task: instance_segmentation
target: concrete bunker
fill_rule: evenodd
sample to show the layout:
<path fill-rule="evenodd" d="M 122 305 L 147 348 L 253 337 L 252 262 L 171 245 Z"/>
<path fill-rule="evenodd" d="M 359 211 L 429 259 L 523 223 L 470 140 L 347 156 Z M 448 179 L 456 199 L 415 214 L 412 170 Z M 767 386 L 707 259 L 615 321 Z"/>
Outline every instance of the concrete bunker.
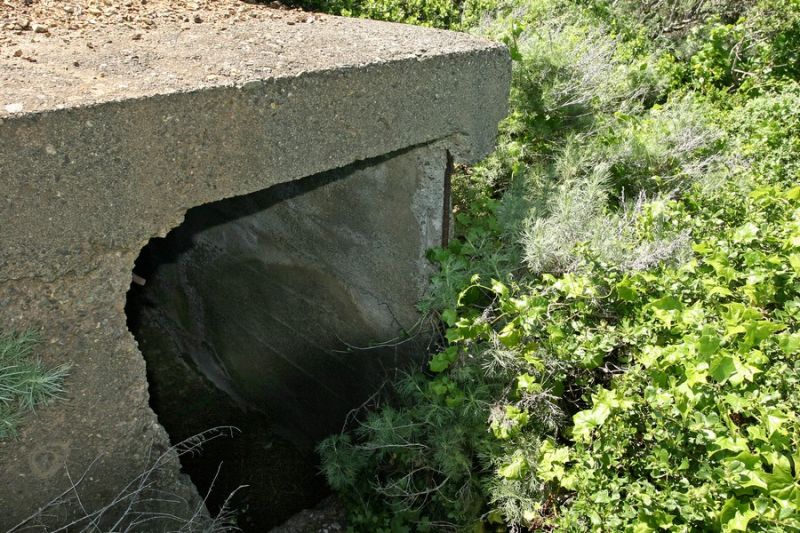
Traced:
<path fill-rule="evenodd" d="M 137 259 L 126 308 L 128 324 L 146 361 L 151 406 L 174 444 L 214 427 L 236 426 L 230 437 L 205 444 L 202 453 L 182 455 L 181 464 L 206 500 L 212 515 L 227 501 L 241 511 L 238 524 L 246 531 L 263 531 L 316 504 L 328 493 L 319 473 L 314 446 L 323 437 L 342 430 L 349 412 L 364 403 L 398 367 L 406 367 L 423 354 L 431 331 L 414 310 L 414 302 L 423 294 L 429 269 L 424 250 L 438 244 L 446 231 L 448 158 L 443 144 L 435 142 L 243 195 L 191 208 L 182 223 L 163 238 L 152 239 Z M 242 485 L 248 485 L 228 501 L 228 495 Z"/>
<path fill-rule="evenodd" d="M 169 438 L 150 407 L 145 362 L 128 327 L 125 307 L 134 265 L 145 244 L 174 230 L 194 207 L 270 189 L 279 183 L 303 183 L 333 169 L 353 169 L 351 178 L 329 181 L 334 188 L 360 176 L 382 175 L 384 179 L 326 196 L 322 185 L 292 199 L 321 194 L 312 216 L 278 219 L 289 236 L 326 210 L 352 213 L 353 227 L 319 225 L 342 244 L 323 253 L 331 238 L 318 238 L 312 246 L 291 247 L 285 238 L 282 258 L 260 276 L 289 287 L 303 271 L 316 283 L 310 290 L 333 302 L 350 302 L 377 335 L 415 323 L 411 315 L 427 274 L 424 249 L 439 242 L 443 200 L 442 174 L 448 150 L 457 164 L 474 161 L 491 151 L 498 121 L 505 115 L 511 62 L 503 46 L 466 35 L 407 26 L 325 16 L 310 24 L 296 22 L 293 15 L 254 5 L 251 16 L 232 24 L 211 19 L 192 26 L 166 20 L 134 39 L 135 27 L 99 24 L 76 34 L 59 27 L 31 43 L 12 35 L 9 49 L 35 47 L 36 64 L 14 55 L 0 55 L 0 327 L 6 330 L 36 329 L 41 337 L 40 354 L 45 363 L 72 365 L 64 399 L 27 419 L 18 441 L 0 443 L 0 471 L 15 482 L 0 485 L 0 530 L 45 523 L 56 526 L 84 519 L 88 511 L 104 508 L 161 458 L 148 486 L 175 496 L 159 510 L 178 519 L 203 515 L 203 501 L 169 449 Z M 225 277 L 215 270 L 247 269 L 240 265 L 198 273 L 203 284 L 212 285 Z M 242 234 L 221 223 L 212 230 L 236 235 L 225 243 L 243 242 Z M 176 523 L 148 523 L 149 530 L 177 529 Z M 242 298 L 253 294 L 245 287 L 222 289 Z M 395 317 L 384 311 L 383 302 L 393 302 Z M 371 279 L 344 274 L 369 271 Z M 386 294 L 370 294 L 374 287 L 386 287 Z M 393 279 L 414 280 L 407 285 L 389 283 Z M 406 224 L 392 224 L 402 211 Z M 406 171 L 381 171 L 396 166 Z"/>

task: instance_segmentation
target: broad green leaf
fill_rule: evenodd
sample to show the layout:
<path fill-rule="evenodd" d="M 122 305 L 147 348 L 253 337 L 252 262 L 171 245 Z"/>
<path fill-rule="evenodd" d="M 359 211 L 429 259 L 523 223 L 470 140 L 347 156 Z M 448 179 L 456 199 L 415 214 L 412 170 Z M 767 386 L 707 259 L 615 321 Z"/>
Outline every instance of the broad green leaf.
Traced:
<path fill-rule="evenodd" d="M 604 358 L 606 354 L 601 351 L 597 350 L 586 350 L 581 358 L 581 363 L 583 367 L 589 369 L 593 369 L 597 368 L 603 364 Z"/>
<path fill-rule="evenodd" d="M 603 424 L 610 415 L 611 411 L 607 406 L 601 405 L 588 410 L 580 411 L 573 416 L 574 427 L 573 430 L 573 437 L 577 440 L 589 440 L 592 431 L 596 428 Z"/>
<path fill-rule="evenodd" d="M 772 473 L 762 473 L 761 478 L 767 483 L 767 491 L 770 496 L 784 506 L 792 505 L 797 495 L 798 489 L 797 483 L 793 477 L 788 462 L 785 464 L 781 461 L 772 464 Z"/>
<path fill-rule="evenodd" d="M 762 419 L 767 429 L 767 435 L 770 437 L 776 432 L 780 430 L 783 425 L 790 420 L 786 413 L 776 410 L 772 410 Z"/>
<path fill-rule="evenodd" d="M 733 375 L 736 370 L 736 366 L 732 357 L 724 355 L 717 358 L 710 364 L 710 375 L 718 382 L 723 383 Z"/>
<path fill-rule="evenodd" d="M 543 442 L 540 448 L 540 458 L 537 465 L 537 476 L 544 481 L 561 479 L 565 473 L 565 466 L 569 459 L 569 447 L 557 447 L 548 439 Z"/>
<path fill-rule="evenodd" d="M 456 322 L 457 318 L 457 314 L 455 310 L 451 309 L 445 309 L 441 314 L 442 320 L 449 326 L 453 326 Z"/>
<path fill-rule="evenodd" d="M 789 256 L 788 258 L 790 265 L 794 271 L 795 275 L 800 276 L 800 254 L 794 253 Z"/>
<path fill-rule="evenodd" d="M 626 278 L 616 284 L 616 291 L 619 298 L 625 301 L 632 302 L 636 301 L 639 295 L 637 290 L 633 285 L 630 279 Z"/>
<path fill-rule="evenodd" d="M 541 386 L 535 377 L 529 374 L 525 373 L 517 376 L 517 391 L 536 391 L 541 390 Z"/>
<path fill-rule="evenodd" d="M 783 352 L 787 355 L 793 355 L 800 351 L 800 333 L 792 333 L 790 334 L 783 334 L 778 337 L 778 343 Z"/>
<path fill-rule="evenodd" d="M 746 531 L 750 521 L 758 516 L 757 512 L 751 508 L 747 502 L 741 502 L 734 497 L 726 501 L 719 514 L 720 525 L 723 532 Z"/>
<path fill-rule="evenodd" d="M 509 289 L 506 285 L 495 279 L 491 279 L 491 290 L 501 297 L 507 297 L 509 293 Z"/>
<path fill-rule="evenodd" d="M 508 348 L 513 348 L 519 345 L 521 337 L 521 331 L 517 328 L 517 324 L 514 322 L 510 322 L 504 326 L 498 335 L 498 338 L 503 345 Z"/>
<path fill-rule="evenodd" d="M 722 452 L 749 452 L 748 442 L 745 438 L 737 437 L 723 436 L 713 440 L 713 446 L 714 450 L 711 455 Z"/>
<path fill-rule="evenodd" d="M 713 355 L 717 352 L 721 344 L 721 339 L 715 335 L 702 335 L 698 341 L 697 346 L 698 354 L 705 357 Z"/>
<path fill-rule="evenodd" d="M 506 405 L 502 416 L 492 422 L 491 428 L 496 438 L 502 440 L 506 440 L 519 433 L 520 428 L 526 425 L 529 420 L 529 414 L 513 405 Z"/>
<path fill-rule="evenodd" d="M 445 350 L 433 356 L 429 363 L 430 370 L 437 373 L 442 372 L 448 368 L 458 357 L 458 346 L 450 346 Z"/>
<path fill-rule="evenodd" d="M 465 339 L 463 332 L 461 328 L 451 327 L 445 332 L 445 337 L 450 344 L 456 343 Z"/>
<path fill-rule="evenodd" d="M 744 330 L 745 336 L 743 340 L 746 346 L 757 346 L 764 340 L 774 333 L 786 328 L 783 324 L 776 323 L 764 320 L 759 320 L 757 321 L 750 321 L 744 325 Z"/>
<path fill-rule="evenodd" d="M 759 311 L 755 309 L 738 302 L 733 302 L 724 305 L 725 311 L 721 314 L 727 325 L 732 326 L 740 326 L 746 322 L 760 319 L 761 315 Z"/>
<path fill-rule="evenodd" d="M 748 531 L 748 525 L 750 521 L 758 516 L 757 512 L 751 509 L 747 509 L 746 511 L 737 510 L 733 518 L 728 522 L 726 524 L 725 530 L 730 531 Z"/>
<path fill-rule="evenodd" d="M 656 309 L 665 310 L 683 310 L 684 306 L 680 300 L 674 296 L 668 295 L 654 301 L 649 304 Z"/>
<path fill-rule="evenodd" d="M 748 222 L 734 231 L 732 240 L 737 243 L 744 244 L 748 244 L 755 240 L 759 236 L 760 229 L 757 225 L 751 222 Z"/>

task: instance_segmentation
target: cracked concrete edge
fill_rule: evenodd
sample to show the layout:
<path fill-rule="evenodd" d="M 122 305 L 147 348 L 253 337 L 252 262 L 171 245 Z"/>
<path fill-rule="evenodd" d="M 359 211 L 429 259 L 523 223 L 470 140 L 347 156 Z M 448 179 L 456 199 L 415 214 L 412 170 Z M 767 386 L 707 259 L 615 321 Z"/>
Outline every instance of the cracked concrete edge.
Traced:
<path fill-rule="evenodd" d="M 68 481 L 62 465 L 70 465 L 71 471 L 82 471 L 90 465 L 92 474 L 85 483 L 81 497 L 87 505 L 100 505 L 123 482 L 133 478 L 149 467 L 152 457 L 146 450 L 162 453 L 169 449 L 169 437 L 148 405 L 148 390 L 143 359 L 126 325 L 124 307 L 132 268 L 142 243 L 132 243 L 130 249 L 105 254 L 95 269 L 80 274 L 72 273 L 51 281 L 33 278 L 0 281 L 0 300 L 8 304 L 0 307 L 0 324 L 17 329 L 32 327 L 42 331 L 43 339 L 39 352 L 47 364 L 58 364 L 67 360 L 73 363 L 73 374 L 67 381 L 67 397 L 53 406 L 39 409 L 35 417 L 27 421 L 18 442 L 0 442 L 0 465 L 15 485 L 0 490 L 0 527 L 11 527 L 60 491 Z M 176 456 L 165 461 L 157 485 L 181 495 L 183 510 L 167 509 L 172 515 L 190 515 L 203 502 L 191 481 L 182 474 Z M 443 151 L 450 149 L 452 139 L 446 138 L 414 147 L 409 155 L 421 158 L 422 179 L 435 180 L 437 172 L 428 165 L 444 166 Z M 422 195 L 419 207 L 408 206 L 419 220 L 441 214 L 437 209 L 441 197 Z M 49 523 L 63 523 L 78 516 L 79 510 L 73 505 L 55 507 Z M 419 228 L 427 238 L 436 238 L 441 228 L 434 222 L 431 228 Z M 390 160 L 400 152 L 379 159 Z M 427 273 L 428 265 L 419 266 Z"/>

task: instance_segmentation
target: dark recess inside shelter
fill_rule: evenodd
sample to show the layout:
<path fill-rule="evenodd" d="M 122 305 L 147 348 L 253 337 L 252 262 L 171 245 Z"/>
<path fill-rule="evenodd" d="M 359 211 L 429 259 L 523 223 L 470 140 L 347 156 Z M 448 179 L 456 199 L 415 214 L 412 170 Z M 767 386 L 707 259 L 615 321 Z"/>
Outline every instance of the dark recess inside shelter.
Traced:
<path fill-rule="evenodd" d="M 378 339 L 376 329 L 323 257 L 315 257 L 315 241 L 324 240 L 325 225 L 337 225 L 324 217 L 337 211 L 318 208 L 336 200 L 365 163 L 190 209 L 183 223 L 164 238 L 153 238 L 137 260 L 126 309 L 129 326 L 146 360 L 151 406 L 175 443 L 216 426 L 236 426 L 232 437 L 218 437 L 203 446 L 203 454 L 182 456 L 181 464 L 203 497 L 210 491 L 208 510 L 216 514 L 230 493 L 245 484 L 231 502 L 242 513 L 239 524 L 245 531 L 266 531 L 301 510 L 314 506 L 330 493 L 320 473 L 314 446 L 324 437 L 341 430 L 350 410 L 362 404 L 382 383 L 388 369 L 396 368 L 406 345 L 366 349 Z M 310 219 L 319 236 L 303 236 Z"/>

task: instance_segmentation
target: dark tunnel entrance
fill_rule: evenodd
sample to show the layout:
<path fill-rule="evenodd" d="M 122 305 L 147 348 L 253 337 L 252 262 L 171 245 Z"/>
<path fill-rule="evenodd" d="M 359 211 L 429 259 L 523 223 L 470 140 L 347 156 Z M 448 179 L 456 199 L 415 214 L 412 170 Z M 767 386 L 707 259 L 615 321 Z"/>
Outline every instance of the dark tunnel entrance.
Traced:
<path fill-rule="evenodd" d="M 232 438 L 218 438 L 204 445 L 202 455 L 185 455 L 180 461 L 203 497 L 210 492 L 207 505 L 212 514 L 217 513 L 230 493 L 245 484 L 231 502 L 240 511 L 239 526 L 246 531 L 267 531 L 303 509 L 314 507 L 330 492 L 320 474 L 315 445 L 326 436 L 341 430 L 348 413 L 376 391 L 390 370 L 407 364 L 421 353 L 422 334 L 412 340 L 370 348 L 377 341 L 405 336 L 417 327 L 413 305 L 420 295 L 408 279 L 424 278 L 423 272 L 397 269 L 398 252 L 417 264 L 430 244 L 426 232 L 414 234 L 409 242 L 392 243 L 419 223 L 412 200 L 418 193 L 421 163 L 430 164 L 414 150 L 279 185 L 258 192 L 189 209 L 183 223 L 164 238 L 152 239 L 138 257 L 126 308 L 129 326 L 146 360 L 152 407 L 174 443 L 214 427 L 235 426 L 241 431 Z M 395 213 L 365 208 L 379 193 L 383 202 L 399 202 Z M 388 306 L 386 294 L 399 293 L 407 302 Z M 429 199 L 432 209 L 441 209 L 441 196 Z M 388 251 L 393 243 L 399 252 Z"/>

